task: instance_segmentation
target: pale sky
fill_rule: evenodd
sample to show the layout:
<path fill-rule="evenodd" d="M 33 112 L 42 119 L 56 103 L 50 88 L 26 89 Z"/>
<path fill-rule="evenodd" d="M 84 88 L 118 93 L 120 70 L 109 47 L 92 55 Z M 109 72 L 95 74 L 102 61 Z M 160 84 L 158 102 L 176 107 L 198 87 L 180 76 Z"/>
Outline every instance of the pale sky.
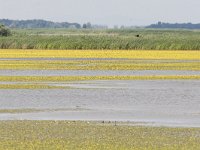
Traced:
<path fill-rule="evenodd" d="M 175 23 L 176 22 L 182 23 L 185 22 L 200 23 L 200 0 L 0 0 L 0 18 L 13 19 L 42 19 L 60 22 L 76 22 L 82 24 L 86 22 L 90 22 L 93 24 L 110 25 L 108 26 L 119 25 L 124 25 L 128 26 L 133 25 L 146 25 L 158 22 L 158 21 Z"/>

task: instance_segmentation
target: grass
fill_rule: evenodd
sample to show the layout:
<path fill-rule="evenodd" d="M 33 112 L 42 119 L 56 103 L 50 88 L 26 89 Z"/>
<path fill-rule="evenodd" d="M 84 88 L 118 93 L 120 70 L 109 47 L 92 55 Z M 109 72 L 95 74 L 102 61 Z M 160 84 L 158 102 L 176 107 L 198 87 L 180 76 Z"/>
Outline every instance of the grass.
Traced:
<path fill-rule="evenodd" d="M 199 60 L 200 58 L 200 51 L 175 51 L 171 50 L 167 51 L 155 50 L 142 50 L 144 51 L 138 50 L 133 51 L 123 50 L 119 50 L 121 51 L 115 50 L 65 50 L 16 50 L 18 49 L 12 50 L 7 50 L 3 49 L 1 50 L 0 51 L 0 58 L 116 58 L 137 59 L 162 59 L 183 60 Z"/>
<path fill-rule="evenodd" d="M 177 128 L 155 127 L 145 127 L 135 126 L 121 125 L 118 122 L 116 127 L 113 123 L 104 123 L 104 124 L 96 122 L 81 122 L 59 121 L 0 121 L 0 149 L 5 150 L 3 149 L 11 150 L 18 149 L 22 150 L 31 149 L 45 150 L 46 149 L 50 150 L 71 149 L 76 150 L 80 149 L 91 150 L 97 149 L 101 150 L 106 150 L 143 149 L 170 149 L 174 150 L 181 149 L 199 149 L 200 137 L 200 128 Z"/>
<path fill-rule="evenodd" d="M 111 60 L 62 60 L 25 60 L 22 59 L 18 60 L 0 60 L 0 69 L 3 70 L 189 70 L 200 71 L 200 61 L 185 61 L 179 60 L 181 61 L 173 60 L 137 60 L 127 59 L 123 60 L 119 59 Z"/>
<path fill-rule="evenodd" d="M 91 49 L 95 50 L 102 49 L 115 49 L 120 50 L 124 49 L 129 50 L 175 50 L 200 50 L 200 46 L 199 41 L 200 41 L 199 30 L 165 30 L 139 29 L 107 30 L 78 30 L 56 29 L 16 29 L 12 31 L 12 36 L 8 37 L 0 37 L 0 49 L 7 49 Z M 141 36 L 138 38 L 135 36 L 139 34 Z"/>

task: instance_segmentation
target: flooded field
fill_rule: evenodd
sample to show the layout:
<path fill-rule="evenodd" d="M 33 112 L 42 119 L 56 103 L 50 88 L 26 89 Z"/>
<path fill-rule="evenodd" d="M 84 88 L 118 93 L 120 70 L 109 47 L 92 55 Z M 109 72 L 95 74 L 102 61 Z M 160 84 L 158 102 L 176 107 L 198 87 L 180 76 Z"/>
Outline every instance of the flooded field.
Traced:
<path fill-rule="evenodd" d="M 39 112 L 19 113 L 0 113 L 0 120 L 16 120 L 20 119 L 43 120 L 104 120 L 121 121 L 144 122 L 148 124 L 160 125 L 185 126 L 200 126 L 200 93 L 199 95 L 200 87 L 200 80 L 182 80 L 173 80 L 175 81 L 167 80 L 164 81 L 160 80 L 153 80 L 141 81 L 143 80 L 129 81 L 124 80 L 122 81 L 87 81 L 67 83 L 47 83 L 56 85 L 73 87 L 73 89 L 29 90 L 0 90 L 0 109 L 16 109 L 21 110 L 29 108 L 30 109 L 39 109 Z"/>
<path fill-rule="evenodd" d="M 136 76 L 161 75 L 200 75 L 200 71 L 186 71 L 168 70 L 0 70 L 0 76 L 131 76 L 135 75 Z"/>
<path fill-rule="evenodd" d="M 111 51 L 105 53 L 102 51 L 97 52 L 89 51 L 87 55 L 81 51 L 76 55 L 70 51 L 62 51 L 64 57 L 53 51 L 44 54 L 42 50 L 37 53 L 33 51 L 31 53 L 20 51 L 20 57 L 16 53 L 19 51 L 9 51 L 4 54 L 0 61 L 0 120 L 79 120 L 84 121 L 88 120 L 97 121 L 119 121 L 137 123 L 144 125 L 167 126 L 200 127 L 200 62 L 196 52 L 190 56 L 185 55 L 185 52 L 177 52 L 177 54 L 169 53 L 165 56 L 165 50 L 153 53 L 151 51 L 145 60 L 139 52 L 136 53 L 123 50 L 121 58 L 120 52 L 115 52 L 116 58 L 113 56 Z M 56 57 L 48 57 L 52 55 L 56 53 Z M 33 52 L 35 57 L 30 57 Z M 40 52 L 43 57 L 45 58 L 40 57 Z"/>

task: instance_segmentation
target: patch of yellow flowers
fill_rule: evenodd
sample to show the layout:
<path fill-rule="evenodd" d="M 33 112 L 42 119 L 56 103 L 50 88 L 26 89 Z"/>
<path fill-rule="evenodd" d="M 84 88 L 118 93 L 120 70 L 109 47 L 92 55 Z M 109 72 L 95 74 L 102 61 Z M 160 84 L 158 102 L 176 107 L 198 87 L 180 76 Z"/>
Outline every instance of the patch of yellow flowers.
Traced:
<path fill-rule="evenodd" d="M 120 59 L 116 59 L 112 60 L 19 60 L 0 60 L 0 69 L 5 70 L 9 69 L 10 70 L 14 69 L 17 70 L 189 70 L 200 71 L 200 61 L 199 61 L 169 60 L 164 61 L 162 60 L 146 60 Z"/>
<path fill-rule="evenodd" d="M 200 51 L 183 51 L 163 50 L 16 50 L 18 49 L 12 50 L 2 50 L 4 49 L 0 50 L 0 58 L 118 58 L 139 59 L 173 59 L 194 60 L 199 60 L 200 58 Z"/>
<path fill-rule="evenodd" d="M 4 70 L 8 69 L 35 70 L 39 69 L 44 70 L 191 70 L 200 71 L 200 51 L 184 51 L 162 50 L 16 50 L 5 50 L 1 49 L 0 52 L 0 69 Z M 65 87 L 61 87 L 43 84 L 45 82 L 55 82 L 70 81 L 93 80 L 174 80 L 178 79 L 195 80 L 200 80 L 200 75 L 177 75 L 169 76 L 165 75 L 161 76 L 156 76 L 148 75 L 146 76 L 0 76 L 0 82 L 32 82 L 29 84 L 0 84 L 0 89 L 42 89 L 63 88 Z M 99 59 L 93 59 L 79 60 L 81 59 L 65 60 L 59 59 L 60 58 L 101 58 Z M 38 58 L 37 60 L 26 60 L 23 58 Z M 7 60 L 7 58 L 19 58 L 19 60 L 12 60 Z M 51 59 L 44 60 L 39 58 L 49 58 Z M 39 84 L 32 83 L 33 82 L 39 82 Z M 56 60 L 51 58 L 57 58 Z M 102 59 L 107 58 L 109 59 Z"/>
<path fill-rule="evenodd" d="M 75 81 L 94 80 L 167 80 L 186 79 L 190 80 L 189 79 L 199 80 L 200 79 L 200 75 L 169 75 L 171 76 L 165 75 L 155 75 L 157 76 L 151 75 L 143 76 L 0 76 L 0 82 L 58 82 L 71 81 Z"/>
<path fill-rule="evenodd" d="M 91 150 L 126 150 L 139 149 L 144 150 L 161 149 L 171 150 L 186 149 L 199 149 L 200 137 L 199 139 L 200 132 L 200 128 L 178 128 L 156 127 L 150 127 L 130 126 L 119 123 L 118 122 L 116 127 L 113 122 L 108 123 L 92 122 L 81 122 L 59 121 L 0 121 L 0 149 L 13 150 L 11 149 L 30 150 L 69 150 Z"/>

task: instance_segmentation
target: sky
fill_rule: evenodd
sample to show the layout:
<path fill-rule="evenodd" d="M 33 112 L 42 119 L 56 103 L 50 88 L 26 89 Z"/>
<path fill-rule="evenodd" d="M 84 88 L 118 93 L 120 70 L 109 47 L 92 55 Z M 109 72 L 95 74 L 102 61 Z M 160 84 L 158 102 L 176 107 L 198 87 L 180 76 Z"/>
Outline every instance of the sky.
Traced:
<path fill-rule="evenodd" d="M 186 23 L 190 22 L 195 23 L 200 23 L 200 8 L 200 0 L 0 0 L 0 18 L 25 20 L 28 19 L 43 19 L 58 22 L 76 22 L 82 24 L 87 22 L 91 22 L 93 24 L 98 24 L 112 26 L 117 25 L 119 26 L 123 25 L 128 26 L 142 26 L 151 24 L 159 21 L 163 22 L 178 23 Z"/>

